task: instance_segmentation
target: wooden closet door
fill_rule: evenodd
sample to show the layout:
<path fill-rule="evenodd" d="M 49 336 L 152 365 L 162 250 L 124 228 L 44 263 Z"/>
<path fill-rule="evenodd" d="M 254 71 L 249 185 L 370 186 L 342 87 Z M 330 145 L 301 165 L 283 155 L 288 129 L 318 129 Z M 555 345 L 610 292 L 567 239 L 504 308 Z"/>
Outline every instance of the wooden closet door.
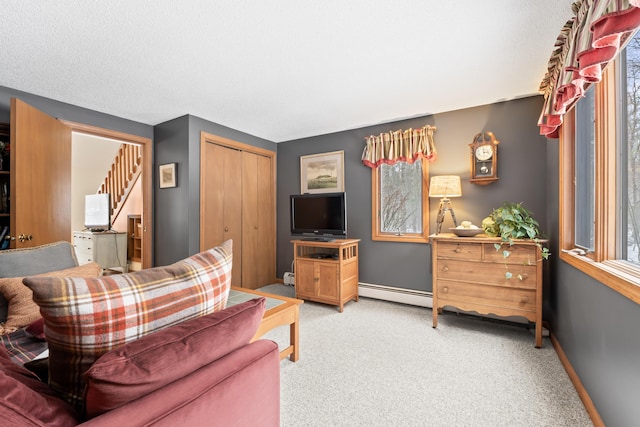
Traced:
<path fill-rule="evenodd" d="M 258 287 L 257 272 L 257 267 L 256 263 L 259 258 L 258 234 L 258 188 L 257 186 L 259 178 L 257 168 L 257 155 L 249 152 L 242 152 L 242 221 L 243 225 L 242 244 L 242 255 L 243 259 L 242 278 L 242 286 L 251 289 L 255 289 Z"/>
<path fill-rule="evenodd" d="M 257 271 L 257 280 L 258 286 L 262 286 L 273 283 L 276 276 L 276 237 L 275 232 L 276 228 L 275 207 L 275 182 L 273 162 L 276 160 L 272 157 L 258 156 L 257 163 L 258 178 L 257 183 L 257 213 L 258 217 L 257 222 L 258 226 L 257 230 L 258 234 L 257 238 L 258 242 L 259 254 L 255 263 Z"/>
<path fill-rule="evenodd" d="M 242 157 L 242 186 L 243 252 L 242 287 L 253 289 L 272 283 L 275 277 L 275 248 L 274 217 L 273 194 L 274 180 L 272 174 L 272 158 L 248 152 L 243 152 Z"/>
<path fill-rule="evenodd" d="M 276 161 L 274 152 L 202 132 L 201 137 L 201 208 L 200 216 L 201 251 L 216 245 L 229 238 L 233 239 L 233 256 L 232 285 L 254 289 L 274 282 L 276 278 L 276 253 L 275 167 Z"/>
<path fill-rule="evenodd" d="M 242 170 L 242 152 L 237 150 L 206 142 L 203 155 L 202 182 L 201 215 L 201 250 L 206 250 L 216 246 L 229 239 L 233 240 L 232 286 L 241 286 L 242 280 Z"/>

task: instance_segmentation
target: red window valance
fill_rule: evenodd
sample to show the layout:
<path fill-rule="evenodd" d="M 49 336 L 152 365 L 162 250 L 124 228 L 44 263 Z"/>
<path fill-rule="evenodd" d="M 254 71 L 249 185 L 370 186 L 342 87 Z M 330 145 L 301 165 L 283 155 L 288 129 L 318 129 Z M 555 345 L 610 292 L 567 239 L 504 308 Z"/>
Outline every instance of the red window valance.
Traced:
<path fill-rule="evenodd" d="M 608 63 L 614 58 L 630 37 L 640 26 L 640 0 L 583 0 L 573 3 L 574 17 L 566 23 L 556 41 L 549 63 L 547 73 L 540 86 L 540 92 L 545 96 L 545 103 L 538 123 L 541 134 L 551 138 L 558 138 L 558 128 L 562 123 L 563 115 L 573 107 L 589 86 L 600 81 L 602 77 L 602 72 Z"/>
<path fill-rule="evenodd" d="M 393 164 L 400 161 L 410 163 L 423 158 L 431 162 L 435 161 L 437 156 L 433 134 L 437 127 L 427 125 L 419 129 L 398 130 L 393 132 L 382 133 L 376 136 L 372 135 L 364 139 L 366 144 L 362 156 L 362 161 L 365 166 L 375 168 L 382 164 Z"/>

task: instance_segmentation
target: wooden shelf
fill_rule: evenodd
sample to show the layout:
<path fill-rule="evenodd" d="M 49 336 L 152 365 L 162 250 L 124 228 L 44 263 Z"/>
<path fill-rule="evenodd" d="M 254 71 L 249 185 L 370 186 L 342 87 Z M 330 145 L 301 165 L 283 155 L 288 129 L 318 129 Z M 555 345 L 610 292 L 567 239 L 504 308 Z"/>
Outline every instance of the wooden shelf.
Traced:
<path fill-rule="evenodd" d="M 11 173 L 9 167 L 10 158 L 7 156 L 2 159 L 2 166 L 0 172 L 0 232 L 6 227 L 10 227 L 11 223 L 10 206 L 10 195 L 9 193 L 11 181 Z M 0 140 L 6 143 L 10 142 L 10 123 L 0 123 Z M 3 240 L 0 244 L 0 249 L 7 245 L 4 249 L 8 249 L 10 247 L 11 241 L 6 242 Z M 7 235 L 11 235 L 11 230 L 7 228 Z"/>
<path fill-rule="evenodd" d="M 142 259 L 142 226 L 141 215 L 128 215 L 128 224 L 127 228 L 128 232 L 128 259 L 131 261 L 140 263 Z"/>

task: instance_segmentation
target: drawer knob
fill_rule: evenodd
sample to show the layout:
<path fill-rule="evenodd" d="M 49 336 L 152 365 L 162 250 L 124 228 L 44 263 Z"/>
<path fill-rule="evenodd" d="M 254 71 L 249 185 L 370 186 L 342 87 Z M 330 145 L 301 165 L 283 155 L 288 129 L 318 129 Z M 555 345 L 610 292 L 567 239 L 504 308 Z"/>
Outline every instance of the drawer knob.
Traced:
<path fill-rule="evenodd" d="M 522 273 L 520 276 L 520 280 L 524 280 L 528 278 L 529 277 L 527 273 Z"/>
<path fill-rule="evenodd" d="M 457 247 L 455 250 L 456 253 L 461 253 L 462 251 L 460 247 Z"/>
<path fill-rule="evenodd" d="M 527 303 L 529 300 L 530 299 L 526 296 L 525 296 L 521 298 L 521 302 L 523 303 Z"/>
<path fill-rule="evenodd" d="M 443 287 L 442 289 L 443 293 L 448 293 L 448 287 Z"/>
<path fill-rule="evenodd" d="M 446 266 L 443 266 L 442 271 L 444 272 L 448 272 L 449 270 L 448 266 L 444 265 Z"/>

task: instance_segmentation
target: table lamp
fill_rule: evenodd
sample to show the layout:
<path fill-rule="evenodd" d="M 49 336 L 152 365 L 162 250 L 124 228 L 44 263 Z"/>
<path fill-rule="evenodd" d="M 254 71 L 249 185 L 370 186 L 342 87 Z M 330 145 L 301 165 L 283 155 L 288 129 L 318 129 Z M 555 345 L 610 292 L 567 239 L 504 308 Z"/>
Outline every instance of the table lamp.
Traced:
<path fill-rule="evenodd" d="M 454 224 L 457 228 L 458 224 L 453 209 L 450 197 L 461 197 L 461 184 L 459 176 L 434 176 L 430 178 L 429 197 L 441 197 L 436 223 L 437 225 L 437 229 L 436 234 L 440 234 L 446 211 L 450 211 Z"/>

